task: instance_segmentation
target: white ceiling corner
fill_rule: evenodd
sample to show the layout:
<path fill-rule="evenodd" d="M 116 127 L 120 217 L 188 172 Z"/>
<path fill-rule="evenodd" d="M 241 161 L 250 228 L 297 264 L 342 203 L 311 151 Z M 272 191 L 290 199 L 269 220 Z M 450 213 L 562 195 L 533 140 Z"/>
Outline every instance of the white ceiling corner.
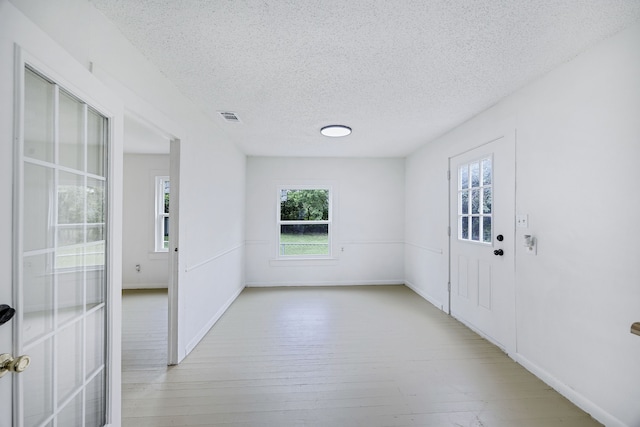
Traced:
<path fill-rule="evenodd" d="M 516 90 L 603 39 L 640 20 L 640 1 L 636 0 L 509 0 L 452 1 L 448 0 L 326 0 L 319 2 L 284 0 L 209 1 L 203 0 L 90 0 L 103 14 L 187 96 L 219 122 L 218 113 L 230 108 L 242 118 L 242 123 L 218 123 L 247 155 L 402 157 L 475 115 Z M 353 134 L 343 139 L 322 137 L 318 130 L 331 123 L 353 127 Z"/>

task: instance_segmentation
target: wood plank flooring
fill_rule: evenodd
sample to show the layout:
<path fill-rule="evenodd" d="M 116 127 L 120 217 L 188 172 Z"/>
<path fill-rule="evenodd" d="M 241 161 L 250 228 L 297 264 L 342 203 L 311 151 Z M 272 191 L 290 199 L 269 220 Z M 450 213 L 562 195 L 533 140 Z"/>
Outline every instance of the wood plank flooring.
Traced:
<path fill-rule="evenodd" d="M 282 288 L 249 288 L 244 291 L 193 352 L 178 366 L 166 367 L 167 291 L 126 291 L 123 297 L 123 426 L 352 426 L 577 427 L 600 426 L 594 420 L 509 358 L 498 349 L 403 286 L 360 286 L 354 287 Z"/>

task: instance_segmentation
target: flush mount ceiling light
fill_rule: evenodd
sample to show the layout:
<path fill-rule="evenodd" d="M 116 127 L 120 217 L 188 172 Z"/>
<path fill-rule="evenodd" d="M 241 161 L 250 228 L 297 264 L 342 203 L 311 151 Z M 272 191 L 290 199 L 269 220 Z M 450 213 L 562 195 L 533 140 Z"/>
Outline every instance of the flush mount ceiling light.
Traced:
<path fill-rule="evenodd" d="M 330 137 L 343 137 L 348 135 L 352 132 L 351 128 L 343 125 L 330 125 L 322 128 L 320 131 L 322 135 Z"/>

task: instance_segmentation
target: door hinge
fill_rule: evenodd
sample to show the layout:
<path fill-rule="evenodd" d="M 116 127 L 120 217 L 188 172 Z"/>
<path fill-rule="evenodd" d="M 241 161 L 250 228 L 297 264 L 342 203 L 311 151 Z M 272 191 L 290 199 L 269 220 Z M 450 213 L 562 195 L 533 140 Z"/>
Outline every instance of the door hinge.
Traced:
<path fill-rule="evenodd" d="M 448 292 L 452 291 L 451 290 L 451 282 L 448 282 Z"/>
<path fill-rule="evenodd" d="M 451 171 L 449 170 L 447 170 L 447 180 L 450 180 L 451 178 Z"/>
<path fill-rule="evenodd" d="M 447 234 L 450 238 L 451 234 L 451 228 L 449 225 L 447 228 Z"/>

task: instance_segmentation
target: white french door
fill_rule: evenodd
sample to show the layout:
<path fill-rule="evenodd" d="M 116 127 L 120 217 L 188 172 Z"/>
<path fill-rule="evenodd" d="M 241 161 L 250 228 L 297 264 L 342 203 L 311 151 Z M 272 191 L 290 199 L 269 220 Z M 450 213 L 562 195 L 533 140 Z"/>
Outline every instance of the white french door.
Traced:
<path fill-rule="evenodd" d="M 45 426 L 104 426 L 107 421 L 107 329 L 109 308 L 107 294 L 107 257 L 108 175 L 107 150 L 109 120 L 85 102 L 38 71 L 25 66 L 22 70 L 19 105 L 21 109 L 18 137 L 16 143 L 14 227 L 14 307 L 16 311 L 13 339 L 14 356 L 28 355 L 31 364 L 20 374 L 13 373 L 13 423 L 16 427 Z"/>
<path fill-rule="evenodd" d="M 515 135 L 511 133 L 450 159 L 450 221 L 451 229 L 450 246 L 451 314 L 490 340 L 509 353 L 515 351 L 515 291 L 514 287 L 515 183 Z"/>

